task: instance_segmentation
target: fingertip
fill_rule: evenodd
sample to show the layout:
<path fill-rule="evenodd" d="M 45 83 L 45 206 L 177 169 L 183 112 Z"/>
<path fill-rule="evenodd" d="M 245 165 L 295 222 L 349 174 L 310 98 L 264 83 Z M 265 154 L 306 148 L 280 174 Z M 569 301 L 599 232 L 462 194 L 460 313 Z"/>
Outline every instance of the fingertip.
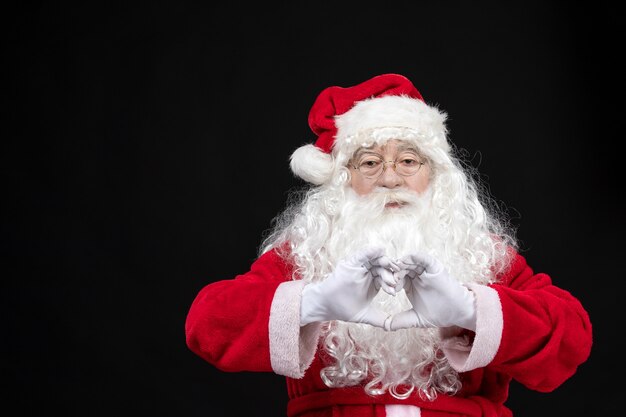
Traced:
<path fill-rule="evenodd" d="M 370 261 L 377 258 L 381 256 L 383 248 L 378 247 L 368 247 L 363 249 L 359 252 L 357 252 L 353 259 L 356 259 L 360 263 L 364 265 L 367 263 L 369 265 L 368 269 L 373 266 Z"/>
<path fill-rule="evenodd" d="M 392 260 L 389 260 L 389 266 L 393 271 L 397 272 L 401 270 L 401 269 L 397 262 Z"/>
<path fill-rule="evenodd" d="M 384 253 L 384 248 L 380 246 L 370 246 L 367 250 L 371 252 L 370 253 L 383 255 L 382 254 Z"/>

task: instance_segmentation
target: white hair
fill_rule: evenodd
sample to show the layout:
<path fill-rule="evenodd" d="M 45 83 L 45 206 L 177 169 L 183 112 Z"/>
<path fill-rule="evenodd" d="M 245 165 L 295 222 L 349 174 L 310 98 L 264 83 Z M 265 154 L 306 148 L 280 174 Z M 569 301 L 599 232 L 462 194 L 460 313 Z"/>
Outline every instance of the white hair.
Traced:
<path fill-rule="evenodd" d="M 513 232 L 502 209 L 489 195 L 472 170 L 448 149 L 438 146 L 427 146 L 429 140 L 422 138 L 418 151 L 427 158 L 431 174 L 429 189 L 420 196 L 410 191 L 381 189 L 364 196 L 357 196 L 350 186 L 350 172 L 346 167 L 347 157 L 334 157 L 332 180 L 319 185 L 293 191 L 286 209 L 276 217 L 260 248 L 260 254 L 274 248 L 294 266 L 293 278 L 312 282 L 322 280 L 345 257 L 366 246 L 383 245 L 388 256 L 397 258 L 411 251 L 420 250 L 428 252 L 442 262 L 459 281 L 486 284 L 495 282 L 499 274 L 508 268 L 510 261 L 510 248 L 518 248 Z M 438 393 L 456 393 L 461 386 L 460 379 L 438 347 L 439 333 L 437 329 L 408 329 L 391 332 L 365 325 L 333 321 L 325 324 L 320 347 L 332 358 L 322 370 L 321 377 L 328 387 L 363 385 L 369 395 L 378 395 L 387 392 L 398 398 L 404 398 L 416 391 L 424 398 L 434 399 Z M 391 297 L 381 291 L 376 299 L 382 309 L 392 314 L 411 306 L 406 297 Z M 409 202 L 404 208 L 388 213 L 384 211 L 385 202 L 390 198 Z M 389 138 L 383 137 L 374 142 L 380 144 Z"/>

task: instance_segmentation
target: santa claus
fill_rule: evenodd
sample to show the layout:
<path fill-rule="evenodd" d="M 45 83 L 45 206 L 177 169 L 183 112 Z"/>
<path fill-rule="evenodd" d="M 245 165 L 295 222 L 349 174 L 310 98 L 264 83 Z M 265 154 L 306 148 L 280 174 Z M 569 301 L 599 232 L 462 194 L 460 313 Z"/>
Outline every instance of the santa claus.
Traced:
<path fill-rule="evenodd" d="M 507 219 L 448 141 L 444 112 L 426 102 L 410 80 L 398 74 L 383 74 L 351 87 L 332 86 L 322 91 L 309 113 L 309 124 L 318 140 L 300 147 L 291 155 L 292 172 L 310 184 L 276 220 L 249 272 L 204 286 L 192 303 L 185 326 L 188 348 L 223 371 L 267 371 L 287 376 L 289 400 L 287 416 L 511 416 L 505 403 L 512 378 L 534 391 L 552 391 L 570 377 L 589 356 L 593 336 L 588 315 L 574 295 L 555 286 L 548 275 L 534 272 L 517 250 L 516 239 Z"/>

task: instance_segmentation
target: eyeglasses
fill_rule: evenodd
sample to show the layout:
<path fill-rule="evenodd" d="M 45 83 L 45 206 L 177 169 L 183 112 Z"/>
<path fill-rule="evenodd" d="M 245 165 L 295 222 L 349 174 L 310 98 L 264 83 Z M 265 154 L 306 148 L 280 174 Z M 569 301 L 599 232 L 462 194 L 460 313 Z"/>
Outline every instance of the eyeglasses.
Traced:
<path fill-rule="evenodd" d="M 386 169 L 388 164 L 391 164 L 395 172 L 399 175 L 405 177 L 415 175 L 425 163 L 413 156 L 403 156 L 399 159 L 392 161 L 384 161 L 381 156 L 367 155 L 355 163 L 357 164 L 350 163 L 349 165 L 360 172 L 365 178 L 372 179 L 378 179 Z"/>

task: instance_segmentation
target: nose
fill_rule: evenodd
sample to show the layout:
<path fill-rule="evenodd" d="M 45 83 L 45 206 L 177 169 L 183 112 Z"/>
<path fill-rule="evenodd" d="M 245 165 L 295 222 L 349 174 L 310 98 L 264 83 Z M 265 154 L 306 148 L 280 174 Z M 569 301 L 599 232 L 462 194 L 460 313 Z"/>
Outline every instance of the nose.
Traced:
<path fill-rule="evenodd" d="M 379 185 L 383 187 L 392 189 L 398 187 L 402 185 L 404 181 L 403 177 L 397 174 L 396 169 L 395 171 L 396 166 L 394 161 L 385 161 L 383 167 L 383 171 L 378 180 Z"/>

